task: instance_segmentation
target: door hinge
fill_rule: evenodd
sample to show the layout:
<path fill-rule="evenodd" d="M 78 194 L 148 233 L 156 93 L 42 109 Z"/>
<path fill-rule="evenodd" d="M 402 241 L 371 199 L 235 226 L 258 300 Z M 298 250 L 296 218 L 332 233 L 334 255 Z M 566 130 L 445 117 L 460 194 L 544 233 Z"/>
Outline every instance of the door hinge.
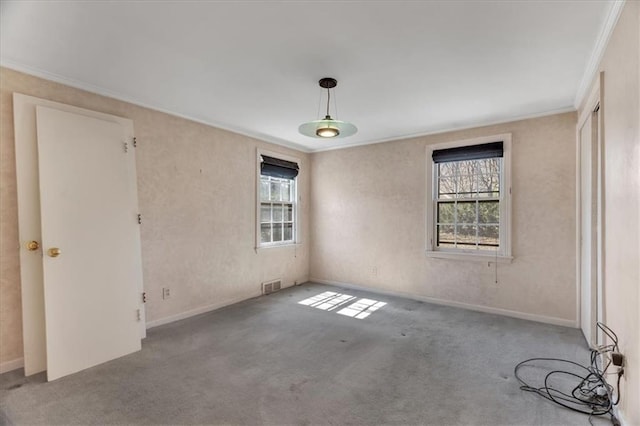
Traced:
<path fill-rule="evenodd" d="M 137 141 L 136 137 L 133 137 L 132 144 L 134 148 L 137 147 Z"/>
<path fill-rule="evenodd" d="M 137 309 L 136 312 L 137 321 L 141 321 L 142 318 L 141 311 L 140 309 Z"/>
<path fill-rule="evenodd" d="M 138 224 L 142 224 L 142 218 L 141 214 L 138 214 L 137 216 L 137 220 Z"/>
<path fill-rule="evenodd" d="M 124 142 L 124 152 L 127 153 L 128 151 L 128 143 L 126 142 Z"/>
<path fill-rule="evenodd" d="M 146 292 L 142 292 L 142 303 L 146 303 Z"/>

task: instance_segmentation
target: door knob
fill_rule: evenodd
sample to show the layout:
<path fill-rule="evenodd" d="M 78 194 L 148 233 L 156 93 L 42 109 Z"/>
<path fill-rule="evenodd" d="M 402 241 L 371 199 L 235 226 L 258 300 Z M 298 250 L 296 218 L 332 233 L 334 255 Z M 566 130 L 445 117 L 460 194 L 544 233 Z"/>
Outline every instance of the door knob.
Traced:
<path fill-rule="evenodd" d="M 38 250 L 39 246 L 39 243 L 36 241 L 31 241 L 26 244 L 26 248 L 30 251 L 34 251 Z"/>
<path fill-rule="evenodd" d="M 55 248 L 50 248 L 48 251 L 48 255 L 51 257 L 57 257 L 61 254 L 61 250 L 58 248 L 57 248 L 53 247 Z"/>

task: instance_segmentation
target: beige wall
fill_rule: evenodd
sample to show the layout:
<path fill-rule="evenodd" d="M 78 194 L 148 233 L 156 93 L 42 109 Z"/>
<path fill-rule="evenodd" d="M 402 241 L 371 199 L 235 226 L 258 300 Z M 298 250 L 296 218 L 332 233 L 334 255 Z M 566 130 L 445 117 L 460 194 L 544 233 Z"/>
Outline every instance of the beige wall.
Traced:
<path fill-rule="evenodd" d="M 258 295 L 261 282 L 282 277 L 284 285 L 307 281 L 309 265 L 309 155 L 123 102 L 100 96 L 2 68 L 0 72 L 0 192 L 0 365 L 22 357 L 21 300 L 17 223 L 16 186 L 13 130 L 12 93 L 17 92 L 132 119 L 134 123 L 138 145 L 136 149 L 139 203 L 143 218 L 141 229 L 144 285 L 147 296 L 147 321 L 156 321 L 208 306 L 225 304 Z M 255 251 L 255 204 L 256 154 L 257 147 L 301 158 L 299 192 L 302 198 L 301 217 L 303 242 L 299 247 L 274 248 Z M 171 298 L 163 301 L 161 288 L 171 287 Z"/>
<path fill-rule="evenodd" d="M 313 154 L 312 158 L 311 191 L 312 195 L 311 278 L 327 282 L 341 282 L 414 296 L 526 314 L 530 317 L 574 326 L 576 315 L 575 259 L 575 113 L 566 113 L 505 124 Z M 512 201 L 513 211 L 512 264 L 498 264 L 496 285 L 494 263 L 490 266 L 485 262 L 436 259 L 425 257 L 425 185 L 426 145 L 492 135 L 512 132 Z"/>
<path fill-rule="evenodd" d="M 622 393 L 621 407 L 624 418 L 629 425 L 640 425 L 640 343 L 640 105 L 640 2 L 627 0 L 598 69 L 604 72 L 604 89 L 602 95 L 604 130 L 604 212 L 605 217 L 604 232 L 604 322 L 619 335 L 621 350 L 628 359 L 621 385 Z"/>

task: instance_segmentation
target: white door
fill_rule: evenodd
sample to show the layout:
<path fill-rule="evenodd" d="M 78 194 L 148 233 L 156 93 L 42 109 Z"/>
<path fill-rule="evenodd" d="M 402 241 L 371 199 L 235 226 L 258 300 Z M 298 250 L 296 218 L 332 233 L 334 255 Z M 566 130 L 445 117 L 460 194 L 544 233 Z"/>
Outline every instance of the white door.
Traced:
<path fill-rule="evenodd" d="M 132 200 L 131 178 L 126 155 L 122 127 L 117 123 L 41 106 L 36 106 L 44 282 L 47 376 L 52 380 L 133 352 L 141 349 L 139 325 L 140 318 L 138 285 L 141 279 L 138 224 L 136 207 Z"/>
<path fill-rule="evenodd" d="M 580 225 L 580 269 L 581 303 L 581 327 L 588 344 L 594 348 L 597 344 L 596 330 L 598 297 L 597 286 L 597 195 L 596 189 L 597 153 L 597 122 L 591 114 L 586 120 L 580 130 Z"/>

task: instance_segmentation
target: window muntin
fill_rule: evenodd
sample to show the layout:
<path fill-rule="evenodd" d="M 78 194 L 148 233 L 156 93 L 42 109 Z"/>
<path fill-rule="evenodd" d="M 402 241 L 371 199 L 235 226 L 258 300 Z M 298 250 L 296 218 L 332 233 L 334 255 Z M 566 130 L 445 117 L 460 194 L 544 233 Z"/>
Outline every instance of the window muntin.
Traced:
<path fill-rule="evenodd" d="M 296 192 L 296 179 L 289 179 L 263 175 L 260 175 L 260 246 L 284 244 L 291 244 L 295 242 Z"/>
<path fill-rule="evenodd" d="M 502 200 L 502 186 L 503 157 L 434 163 L 434 200 L 435 234 L 434 249 L 446 251 L 483 252 L 495 252 L 500 250 L 500 204 Z"/>

